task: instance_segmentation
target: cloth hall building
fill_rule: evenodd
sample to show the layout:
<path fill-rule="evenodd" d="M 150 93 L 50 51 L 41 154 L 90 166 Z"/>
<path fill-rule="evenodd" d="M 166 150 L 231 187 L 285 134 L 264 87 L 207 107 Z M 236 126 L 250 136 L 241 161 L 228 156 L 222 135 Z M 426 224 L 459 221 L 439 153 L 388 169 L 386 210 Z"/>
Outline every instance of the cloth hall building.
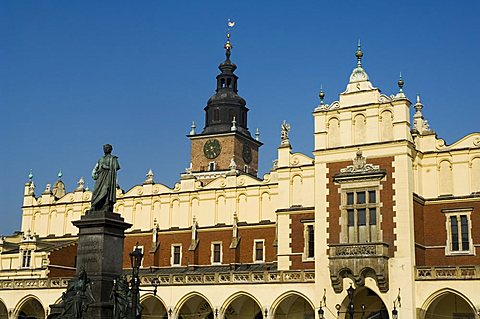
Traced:
<path fill-rule="evenodd" d="M 345 90 L 334 102 L 327 104 L 321 91 L 319 105 L 313 109 L 314 131 L 314 151 L 308 155 L 294 152 L 289 140 L 289 124 L 282 123 L 277 159 L 271 170 L 262 177 L 257 174 L 261 144 L 256 133 L 249 131 L 247 102 L 238 94 L 238 78 L 235 74 L 236 66 L 230 59 L 231 47 L 227 40 L 225 61 L 220 64 L 215 93 L 205 106 L 205 126 L 200 133 L 193 128 L 188 137 L 191 141 L 191 164 L 172 189 L 156 181 L 151 170 L 144 181 L 125 192 L 118 188 L 115 209 L 132 227 L 125 233 L 124 272 L 130 274 L 128 255 L 137 243 L 145 253 L 141 270 L 142 286 L 146 290 L 155 282 L 159 284 L 156 296 L 151 291 L 142 291 L 143 318 L 338 318 L 348 318 L 349 303 L 354 304 L 354 318 L 393 318 L 396 311 L 399 318 L 479 318 L 480 296 L 480 133 L 473 133 L 448 146 L 425 121 L 423 105 L 418 97 L 412 103 L 403 92 L 403 80 L 398 80 L 399 92 L 389 96 L 374 87 L 362 65 L 363 54 L 360 47 L 356 53 L 357 60 Z M 54 186 L 39 192 L 31 178 L 25 185 L 21 232 L 0 238 L 0 318 L 46 318 L 51 304 L 58 303 L 68 281 L 75 273 L 77 230 L 71 222 L 79 219 L 90 207 L 91 193 L 81 180 L 73 191 L 67 193 L 60 176 Z"/>

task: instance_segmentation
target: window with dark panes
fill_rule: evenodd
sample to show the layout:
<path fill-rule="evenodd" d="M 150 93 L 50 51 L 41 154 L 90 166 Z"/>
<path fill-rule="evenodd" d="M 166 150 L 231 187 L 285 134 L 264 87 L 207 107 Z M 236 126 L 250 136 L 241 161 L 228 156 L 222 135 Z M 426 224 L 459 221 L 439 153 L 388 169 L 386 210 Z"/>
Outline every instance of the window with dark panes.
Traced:
<path fill-rule="evenodd" d="M 213 246 L 213 258 L 212 262 L 215 263 L 221 263 L 221 244 L 219 243 L 214 243 Z"/>
<path fill-rule="evenodd" d="M 308 241 L 307 258 L 313 258 L 314 256 L 314 225 L 308 225 L 307 227 Z"/>
<path fill-rule="evenodd" d="M 377 189 L 361 189 L 357 190 L 349 190 L 345 192 L 343 199 L 343 214 L 345 214 L 344 220 L 347 225 L 347 241 L 351 243 L 372 242 L 379 240 L 378 231 L 379 231 L 377 223 L 379 210 L 378 191 Z"/>
<path fill-rule="evenodd" d="M 181 246 L 179 245 L 174 245 L 173 248 L 173 265 L 180 265 L 181 263 Z"/>
<path fill-rule="evenodd" d="M 263 241 L 255 241 L 255 261 L 263 261 L 264 259 L 264 246 Z"/>

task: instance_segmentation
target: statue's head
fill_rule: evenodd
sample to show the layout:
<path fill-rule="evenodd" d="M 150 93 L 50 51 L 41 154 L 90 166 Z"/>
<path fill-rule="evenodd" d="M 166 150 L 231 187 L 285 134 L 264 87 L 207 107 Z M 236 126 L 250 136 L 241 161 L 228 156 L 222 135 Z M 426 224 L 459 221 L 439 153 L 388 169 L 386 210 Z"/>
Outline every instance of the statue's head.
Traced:
<path fill-rule="evenodd" d="M 106 145 L 103 145 L 103 149 L 105 154 L 111 154 L 111 153 L 113 149 L 112 145 L 108 144 L 104 144 Z"/>

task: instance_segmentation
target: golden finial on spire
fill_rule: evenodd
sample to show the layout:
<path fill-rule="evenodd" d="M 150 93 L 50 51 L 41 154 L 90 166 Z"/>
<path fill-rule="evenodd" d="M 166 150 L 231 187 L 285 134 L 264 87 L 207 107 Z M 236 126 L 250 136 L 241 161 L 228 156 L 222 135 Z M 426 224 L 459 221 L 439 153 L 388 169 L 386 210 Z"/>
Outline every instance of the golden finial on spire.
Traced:
<path fill-rule="evenodd" d="M 361 43 L 359 38 L 358 42 L 356 54 L 355 54 L 357 58 L 357 66 L 360 67 L 361 67 L 361 60 L 363 56 L 363 53 L 361 49 Z"/>

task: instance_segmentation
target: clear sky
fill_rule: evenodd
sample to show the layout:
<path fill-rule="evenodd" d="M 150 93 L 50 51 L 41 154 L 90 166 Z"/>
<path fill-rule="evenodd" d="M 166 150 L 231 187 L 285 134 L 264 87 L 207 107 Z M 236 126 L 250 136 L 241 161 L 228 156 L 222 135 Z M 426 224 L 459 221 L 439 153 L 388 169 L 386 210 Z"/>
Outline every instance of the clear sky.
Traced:
<path fill-rule="evenodd" d="M 327 103 L 333 102 L 344 89 L 354 65 L 357 40 L 361 38 L 364 55 L 363 64 L 373 84 L 388 95 L 396 93 L 399 71 L 404 75 L 406 95 L 414 102 L 417 93 L 421 94 L 425 115 L 433 129 L 449 143 L 480 129 L 479 81 L 480 65 L 480 1 L 224 1 L 74 1 L 2 0 L 0 7 L 0 234 L 8 234 L 20 229 L 23 189 L 29 170 L 33 170 L 37 196 L 42 193 L 46 184 L 55 182 L 58 170 L 62 169 L 67 191 L 72 191 L 81 175 L 92 188 L 90 173 L 105 143 L 111 143 L 120 161 L 119 184 L 126 190 L 144 181 L 146 172 L 151 168 L 155 174 L 155 180 L 172 187 L 189 163 L 189 141 L 187 136 L 193 119 L 202 129 L 206 102 L 214 92 L 218 65 L 224 58 L 224 44 L 227 18 L 234 20 L 232 60 L 238 65 L 239 93 L 248 102 L 250 132 L 259 127 L 263 145 L 260 152 L 260 177 L 270 169 L 280 138 L 280 124 L 285 118 L 292 126 L 290 137 L 294 150 L 310 155 L 313 148 L 313 122 L 311 113 L 318 104 L 318 90 L 323 83 Z"/>

